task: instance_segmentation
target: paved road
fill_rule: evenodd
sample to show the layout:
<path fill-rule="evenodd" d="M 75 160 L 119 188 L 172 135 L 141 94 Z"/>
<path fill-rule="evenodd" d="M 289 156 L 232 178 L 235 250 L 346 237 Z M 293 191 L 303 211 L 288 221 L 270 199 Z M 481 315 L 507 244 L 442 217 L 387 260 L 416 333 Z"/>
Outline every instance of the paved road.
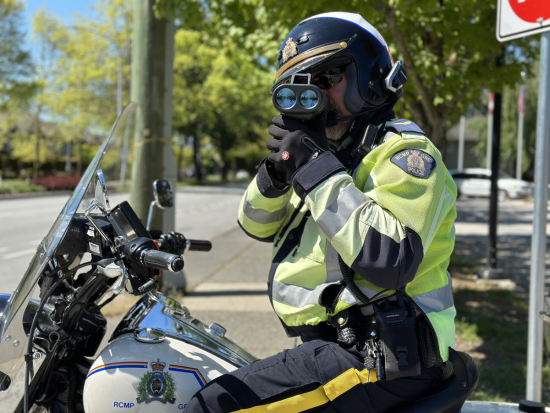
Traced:
<path fill-rule="evenodd" d="M 36 250 L 37 246 L 48 231 L 67 200 L 69 196 L 62 196 L 38 197 L 8 200 L 0 200 L 0 292 L 11 292 L 18 284 Z M 245 186 L 241 184 L 236 185 L 179 187 L 176 194 L 176 230 L 183 233 L 189 238 L 202 239 L 209 239 L 223 232 L 236 227 L 236 211 Z M 117 194 L 110 197 L 111 204 L 115 205 L 128 197 L 128 194 Z"/>

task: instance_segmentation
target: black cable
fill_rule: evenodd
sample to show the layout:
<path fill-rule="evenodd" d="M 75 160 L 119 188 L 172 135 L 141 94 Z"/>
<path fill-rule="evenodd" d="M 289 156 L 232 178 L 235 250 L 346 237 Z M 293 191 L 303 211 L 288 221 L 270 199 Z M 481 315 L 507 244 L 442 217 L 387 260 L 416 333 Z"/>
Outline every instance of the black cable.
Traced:
<path fill-rule="evenodd" d="M 364 295 L 355 282 L 353 278 L 354 276 L 351 272 L 350 268 L 343 260 L 338 253 L 338 260 L 339 266 L 343 276 L 344 282 L 346 286 L 350 291 L 356 300 L 360 302 L 365 305 L 370 303 L 383 293 L 387 291 L 387 288 L 379 292 L 370 299 L 365 295 Z"/>
<path fill-rule="evenodd" d="M 100 305 L 99 304 L 99 309 L 101 309 L 108 304 L 114 300 L 114 299 L 118 296 L 114 294 L 110 297 Z"/>
<path fill-rule="evenodd" d="M 25 355 L 26 366 L 25 373 L 24 404 L 24 413 L 28 413 L 28 394 L 29 380 L 30 366 L 32 362 L 32 351 L 34 331 L 38 322 L 38 317 L 42 310 L 48 299 L 62 282 L 75 272 L 80 269 L 87 266 L 97 266 L 97 263 L 88 262 L 77 266 L 70 270 L 58 279 L 46 293 L 42 299 L 32 322 L 27 345 L 27 352 Z M 54 271 L 58 273 L 58 270 Z"/>

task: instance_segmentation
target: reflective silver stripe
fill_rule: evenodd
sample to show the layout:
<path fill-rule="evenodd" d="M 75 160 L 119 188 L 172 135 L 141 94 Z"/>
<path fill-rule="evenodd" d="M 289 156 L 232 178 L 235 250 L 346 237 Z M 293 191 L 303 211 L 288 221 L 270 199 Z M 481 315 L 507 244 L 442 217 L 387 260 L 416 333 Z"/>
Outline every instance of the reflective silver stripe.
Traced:
<path fill-rule="evenodd" d="M 330 242 L 327 242 L 327 246 L 325 262 L 325 266 L 327 274 L 326 283 L 333 283 L 339 281 L 343 279 L 338 260 L 338 253 Z"/>
<path fill-rule="evenodd" d="M 246 216 L 253 221 L 260 224 L 268 224 L 278 222 L 282 220 L 285 216 L 287 211 L 288 203 L 282 209 L 272 212 L 267 211 L 263 209 L 255 208 L 248 202 L 247 198 L 247 194 L 245 194 L 245 199 L 243 205 L 243 211 Z"/>
<path fill-rule="evenodd" d="M 390 131 L 388 132 L 387 132 L 383 139 L 382 143 L 386 142 L 388 139 L 397 134 L 395 133 Z"/>
<path fill-rule="evenodd" d="M 350 185 L 346 187 L 332 203 L 321 215 L 316 221 L 316 222 L 330 241 L 343 227 L 347 222 L 355 210 L 367 202 L 367 197 L 353 185 Z"/>
<path fill-rule="evenodd" d="M 448 192 L 446 188 L 444 187 L 440 198 L 436 212 L 434 215 L 430 229 L 427 237 L 426 238 L 426 244 L 424 247 L 424 255 L 425 255 L 435 235 L 436 228 L 436 224 L 438 223 L 441 212 L 442 207 L 447 194 L 452 195 Z"/>
<path fill-rule="evenodd" d="M 297 308 L 301 308 L 310 305 L 318 305 L 319 296 L 326 286 L 337 283 L 324 283 L 313 289 L 283 283 L 273 280 L 272 299 L 277 302 Z M 350 291 L 346 288 L 339 298 L 339 300 L 352 305 L 359 303 L 353 296 Z M 358 285 L 359 289 L 369 298 L 373 297 L 377 292 L 366 287 Z"/>
<path fill-rule="evenodd" d="M 449 273 L 447 273 L 449 280 L 448 284 L 444 287 L 435 290 L 430 292 L 413 297 L 414 302 L 427 314 L 434 312 L 440 312 L 445 310 L 454 306 L 454 300 L 453 298 L 451 281 Z"/>
<path fill-rule="evenodd" d="M 273 281 L 272 296 L 273 300 L 296 308 L 299 308 L 318 303 L 319 296 L 324 288 L 329 285 L 335 283 L 324 283 L 318 286 L 314 289 L 281 283 L 281 282 L 275 280 Z"/>
<path fill-rule="evenodd" d="M 343 292 L 339 298 L 339 300 L 347 303 L 353 305 L 358 304 L 360 301 L 356 299 L 348 288 L 346 286 L 346 288 Z M 377 292 L 367 287 L 356 284 L 356 285 L 364 295 L 366 295 L 369 299 L 373 297 L 374 295 L 378 294 Z"/>

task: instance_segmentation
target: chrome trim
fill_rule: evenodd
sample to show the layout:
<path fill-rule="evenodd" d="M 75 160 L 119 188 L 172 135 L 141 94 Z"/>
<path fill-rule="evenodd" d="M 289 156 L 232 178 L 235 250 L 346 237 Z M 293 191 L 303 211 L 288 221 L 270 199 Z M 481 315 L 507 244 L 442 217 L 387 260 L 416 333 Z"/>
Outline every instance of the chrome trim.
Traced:
<path fill-rule="evenodd" d="M 205 329 L 209 334 L 214 335 L 220 337 L 224 337 L 227 330 L 223 327 L 220 325 L 216 323 L 212 323 Z"/>
<path fill-rule="evenodd" d="M 162 343 L 165 339 L 165 336 L 163 332 L 157 329 L 151 328 L 140 329 L 142 328 L 134 330 L 134 338 L 135 340 L 143 343 L 152 344 Z"/>
<path fill-rule="evenodd" d="M 153 201 L 152 201 L 149 208 L 147 221 L 146 228 L 149 232 L 154 209 L 154 205 L 155 206 L 157 201 L 155 200 Z"/>
<path fill-rule="evenodd" d="M 97 208 L 102 212 L 105 212 L 100 203 L 95 199 L 94 199 L 87 208 L 84 213 L 85 216 L 98 232 L 103 239 L 110 248 L 113 253 L 116 253 L 116 250 L 114 244 L 101 228 L 95 221 L 92 216 L 90 216 L 91 211 Z"/>
<path fill-rule="evenodd" d="M 207 332 L 207 326 L 197 319 L 190 316 L 188 310 L 177 302 L 157 292 L 150 292 L 142 297 L 129 311 L 118 326 L 109 341 L 113 340 L 120 335 L 128 333 L 136 329 L 153 328 L 160 331 L 167 336 L 187 343 L 209 352 L 231 364 L 237 367 L 244 367 L 257 359 L 229 339 Z M 183 316 L 177 315 L 181 313 Z"/>
<path fill-rule="evenodd" d="M 113 262 L 114 263 L 111 263 L 105 267 L 103 267 L 99 265 L 97 267 L 97 271 L 101 274 L 109 278 L 117 278 L 123 275 L 124 271 L 124 269 L 120 266 Z"/>
<path fill-rule="evenodd" d="M 119 281 L 115 283 L 111 290 L 114 295 L 117 295 L 121 293 L 125 287 L 128 282 L 128 278 L 129 279 L 127 270 L 124 265 L 123 267 L 122 265 L 122 276 L 121 276 Z"/>
<path fill-rule="evenodd" d="M 95 198 L 98 204 L 98 206 L 104 213 L 109 213 L 111 209 L 107 193 L 107 187 L 102 170 L 98 170 L 96 173 L 97 179 L 95 185 Z"/>

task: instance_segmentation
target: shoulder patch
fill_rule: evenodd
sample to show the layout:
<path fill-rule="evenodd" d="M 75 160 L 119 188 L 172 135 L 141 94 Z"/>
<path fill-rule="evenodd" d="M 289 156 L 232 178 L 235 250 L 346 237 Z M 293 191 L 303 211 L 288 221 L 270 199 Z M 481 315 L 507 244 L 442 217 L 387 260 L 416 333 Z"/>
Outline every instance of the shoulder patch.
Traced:
<path fill-rule="evenodd" d="M 413 122 L 409 120 L 405 119 L 399 119 L 392 122 L 385 127 L 398 133 L 409 132 L 416 132 L 425 135 L 425 133 Z"/>
<path fill-rule="evenodd" d="M 415 149 L 405 149 L 394 154 L 391 158 L 391 162 L 398 166 L 407 173 L 416 177 L 423 178 L 428 178 L 436 167 L 436 160 L 430 155 L 421 150 Z"/>

